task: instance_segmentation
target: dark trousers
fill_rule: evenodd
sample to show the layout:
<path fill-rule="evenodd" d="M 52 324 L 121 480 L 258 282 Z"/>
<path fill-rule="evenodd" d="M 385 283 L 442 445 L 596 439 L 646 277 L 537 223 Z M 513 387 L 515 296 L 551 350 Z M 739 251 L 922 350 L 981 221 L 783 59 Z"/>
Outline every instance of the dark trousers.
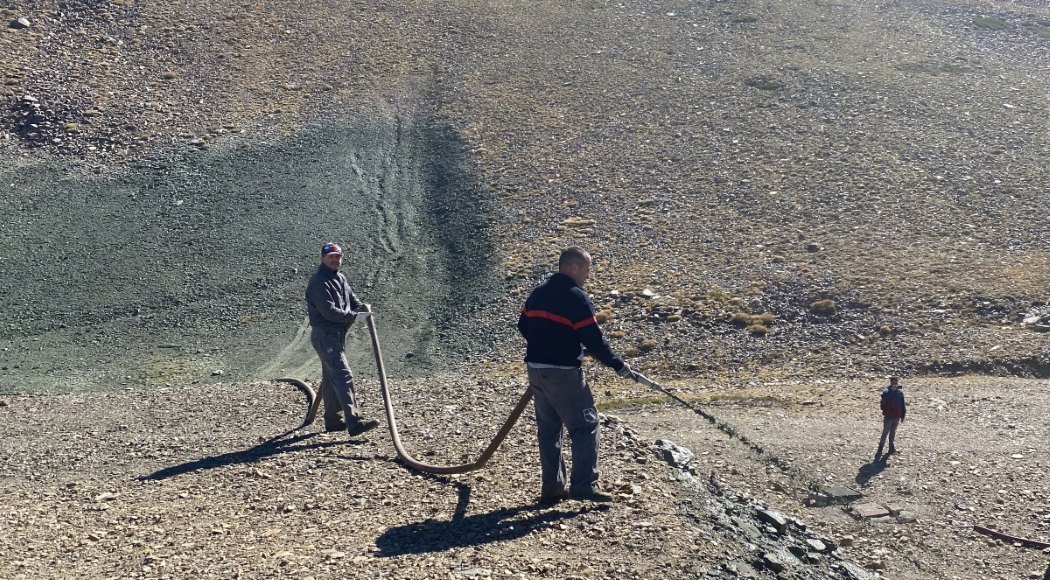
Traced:
<path fill-rule="evenodd" d="M 573 493 L 584 493 L 596 487 L 598 479 L 599 420 L 592 393 L 585 382 L 582 369 L 529 368 L 528 373 L 529 383 L 533 391 L 541 472 L 541 495 L 550 497 L 562 493 L 566 488 L 566 467 L 562 453 L 563 439 L 563 427 L 567 430 L 571 444 L 572 466 L 568 489 Z"/>
<path fill-rule="evenodd" d="M 341 410 L 345 416 L 345 420 L 348 427 L 357 423 L 361 418 L 356 400 L 352 373 L 344 352 L 345 332 L 337 330 L 314 328 L 311 333 L 311 342 L 320 360 L 322 368 L 321 394 L 324 405 L 324 418 L 326 427 L 338 423 Z"/>
<path fill-rule="evenodd" d="M 901 419 L 893 417 L 884 417 L 884 426 L 876 454 L 876 456 L 881 455 L 885 443 L 888 436 L 889 440 L 889 451 L 891 452 L 895 451 L 894 443 L 896 430 L 900 423 Z"/>

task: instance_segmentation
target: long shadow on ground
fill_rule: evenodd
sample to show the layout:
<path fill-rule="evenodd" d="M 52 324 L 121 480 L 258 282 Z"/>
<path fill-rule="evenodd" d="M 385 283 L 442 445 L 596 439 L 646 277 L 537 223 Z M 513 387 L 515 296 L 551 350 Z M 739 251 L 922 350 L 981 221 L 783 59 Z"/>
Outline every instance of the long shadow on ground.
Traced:
<path fill-rule="evenodd" d="M 161 469 L 151 474 L 140 477 L 139 480 L 162 480 L 189 473 L 235 464 L 256 462 L 264 458 L 283 453 L 287 453 L 344 445 L 347 441 L 335 441 L 296 445 L 295 444 L 316 436 L 316 433 L 302 434 L 291 438 L 283 439 L 289 433 L 284 433 L 246 450 L 237 451 L 200 459 Z"/>
<path fill-rule="evenodd" d="M 586 506 L 575 510 L 558 510 L 540 511 L 538 506 L 530 505 L 513 508 L 505 508 L 486 513 L 463 517 L 455 517 L 450 521 L 440 521 L 429 519 L 423 522 L 390 528 L 377 538 L 378 556 L 383 557 L 438 552 L 519 538 L 557 522 L 573 518 L 591 511 L 607 509 L 603 507 Z"/>

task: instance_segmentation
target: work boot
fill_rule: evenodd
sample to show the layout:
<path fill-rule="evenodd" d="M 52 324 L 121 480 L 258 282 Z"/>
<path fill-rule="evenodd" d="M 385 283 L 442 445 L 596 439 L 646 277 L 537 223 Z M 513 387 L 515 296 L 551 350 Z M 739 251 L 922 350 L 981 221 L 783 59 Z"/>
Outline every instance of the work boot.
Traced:
<path fill-rule="evenodd" d="M 601 491 L 597 486 L 580 491 L 575 491 L 570 494 L 573 499 L 583 501 L 589 501 L 597 503 L 608 503 L 614 501 L 614 495 Z"/>
<path fill-rule="evenodd" d="M 888 451 L 887 454 L 888 455 L 896 454 L 897 452 L 896 448 L 892 446 L 890 446 Z"/>
<path fill-rule="evenodd" d="M 347 431 L 351 437 L 355 437 L 373 429 L 378 427 L 379 423 L 377 420 L 371 419 L 369 420 L 360 420 L 352 425 L 348 426 Z"/>
<path fill-rule="evenodd" d="M 569 491 L 563 488 L 559 491 L 552 494 L 544 494 L 539 497 L 538 502 L 541 505 L 553 505 L 569 498 Z"/>
<path fill-rule="evenodd" d="M 331 423 L 327 422 L 325 424 L 325 432 L 329 433 L 342 431 L 348 428 L 346 424 L 342 419 L 337 419 L 336 421 Z"/>

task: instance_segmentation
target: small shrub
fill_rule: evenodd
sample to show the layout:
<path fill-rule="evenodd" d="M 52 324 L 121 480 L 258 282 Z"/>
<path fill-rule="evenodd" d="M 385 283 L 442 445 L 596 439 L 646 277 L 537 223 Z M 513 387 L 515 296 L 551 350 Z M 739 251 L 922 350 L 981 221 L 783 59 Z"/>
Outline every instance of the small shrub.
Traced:
<path fill-rule="evenodd" d="M 753 324 L 748 326 L 746 330 L 753 336 L 764 336 L 770 332 L 770 330 L 767 326 L 760 324 Z"/>
<path fill-rule="evenodd" d="M 623 351 L 623 355 L 628 358 L 640 356 L 641 352 L 638 348 L 634 347 L 629 347 Z"/>
<path fill-rule="evenodd" d="M 610 320 L 613 315 L 612 311 L 607 309 L 597 311 L 595 317 L 599 323 L 603 324 Z"/>
<path fill-rule="evenodd" d="M 733 19 L 732 22 L 736 24 L 752 24 L 758 21 L 758 17 L 747 15 L 749 16 L 740 16 Z"/>
<path fill-rule="evenodd" d="M 811 305 L 810 310 L 811 313 L 821 316 L 830 316 L 837 313 L 837 306 L 833 300 L 829 299 L 823 299 L 815 302 Z"/>
<path fill-rule="evenodd" d="M 626 334 L 621 330 L 614 330 L 608 333 L 611 338 L 618 339 L 623 338 Z"/>
<path fill-rule="evenodd" d="M 644 339 L 640 344 L 638 348 L 643 352 L 648 352 L 656 348 L 657 344 L 656 340 L 650 339 Z"/>
<path fill-rule="evenodd" d="M 679 314 L 671 314 L 665 319 L 669 322 L 676 322 L 680 320 L 681 320 L 682 316 Z"/>
<path fill-rule="evenodd" d="M 738 312 L 731 317 L 731 322 L 739 326 L 745 326 L 751 323 L 751 315 L 744 312 Z"/>
<path fill-rule="evenodd" d="M 887 325 L 881 325 L 878 330 L 879 335 L 881 336 L 885 336 L 889 335 L 892 331 L 891 327 Z"/>

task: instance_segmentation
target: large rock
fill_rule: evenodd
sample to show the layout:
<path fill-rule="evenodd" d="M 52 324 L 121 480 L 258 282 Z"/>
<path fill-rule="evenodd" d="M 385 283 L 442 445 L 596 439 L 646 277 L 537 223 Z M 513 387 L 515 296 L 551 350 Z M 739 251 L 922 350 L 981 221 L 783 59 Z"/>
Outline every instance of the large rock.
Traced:
<path fill-rule="evenodd" d="M 857 517 L 867 519 L 886 517 L 890 515 L 890 511 L 884 506 L 874 503 L 864 503 L 853 505 L 851 508 L 852 513 Z"/>
<path fill-rule="evenodd" d="M 768 509 L 761 509 L 757 511 L 757 515 L 760 520 L 769 524 L 775 528 L 779 534 L 783 534 L 790 520 L 783 514 L 774 510 Z"/>
<path fill-rule="evenodd" d="M 678 445 L 668 440 L 659 439 L 649 446 L 654 452 L 670 465 L 682 469 L 686 469 L 694 457 L 693 452 L 687 448 Z"/>

